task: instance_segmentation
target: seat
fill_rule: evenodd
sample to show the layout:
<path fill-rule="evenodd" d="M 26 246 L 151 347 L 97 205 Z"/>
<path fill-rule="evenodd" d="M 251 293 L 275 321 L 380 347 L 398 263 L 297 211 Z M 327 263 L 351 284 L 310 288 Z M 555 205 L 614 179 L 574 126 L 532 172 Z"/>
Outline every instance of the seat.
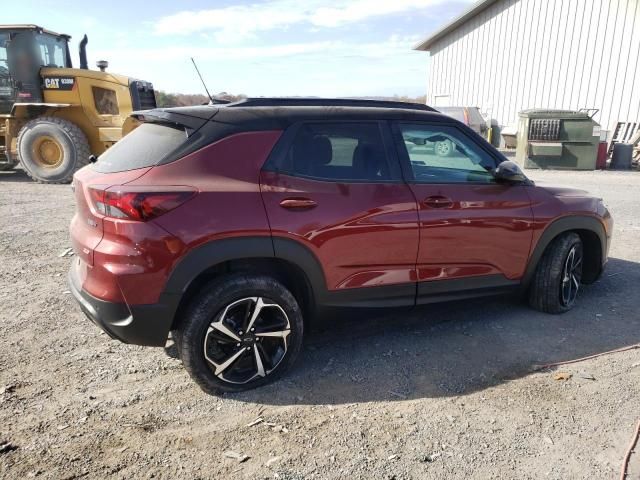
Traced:
<path fill-rule="evenodd" d="M 313 136 L 304 134 L 297 138 L 293 148 L 294 157 L 293 162 L 294 171 L 305 175 L 314 176 L 323 176 L 322 172 L 325 166 L 331 163 L 333 155 L 332 145 L 330 141 L 326 136 L 318 135 Z"/>
<path fill-rule="evenodd" d="M 353 167 L 358 179 L 367 180 L 384 180 L 389 178 L 389 171 L 384 152 L 377 146 L 368 142 L 361 141 L 354 151 L 353 158 Z"/>

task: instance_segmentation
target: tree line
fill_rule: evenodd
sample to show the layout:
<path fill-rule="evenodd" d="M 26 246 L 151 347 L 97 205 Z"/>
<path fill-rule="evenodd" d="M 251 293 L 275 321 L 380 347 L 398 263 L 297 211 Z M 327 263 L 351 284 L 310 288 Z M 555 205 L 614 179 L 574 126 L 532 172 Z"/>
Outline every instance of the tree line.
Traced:
<path fill-rule="evenodd" d="M 209 104 L 209 99 L 206 95 L 200 94 L 167 93 L 161 90 L 155 90 L 156 103 L 158 107 L 174 107 Z M 426 104 L 426 96 L 411 97 L 407 96 L 394 95 L 392 96 L 358 97 L 364 99 L 368 98 L 378 100 L 390 100 L 404 102 L 417 103 Z M 233 102 L 246 98 L 248 95 L 240 94 L 232 94 L 225 92 L 220 92 L 213 95 L 214 98 Z"/>

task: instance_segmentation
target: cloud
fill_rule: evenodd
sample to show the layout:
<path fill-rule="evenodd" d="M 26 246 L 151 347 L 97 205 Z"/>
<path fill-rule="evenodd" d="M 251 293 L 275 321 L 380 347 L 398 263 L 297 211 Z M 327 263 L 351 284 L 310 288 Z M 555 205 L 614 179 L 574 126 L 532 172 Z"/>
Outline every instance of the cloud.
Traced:
<path fill-rule="evenodd" d="M 251 46 L 235 46 L 213 47 L 203 46 L 191 47 L 185 46 L 137 48 L 128 48 L 124 50 L 104 50 L 95 52 L 97 56 L 125 60 L 165 61 L 187 59 L 194 56 L 198 60 L 210 61 L 223 60 L 252 60 L 285 58 L 314 55 L 342 57 L 378 58 L 397 55 L 417 53 L 412 51 L 411 47 L 419 37 L 415 35 L 402 36 L 394 34 L 384 41 L 371 43 L 353 43 L 340 40 Z"/>
<path fill-rule="evenodd" d="M 227 43 L 231 40 L 249 37 L 257 32 L 281 28 L 303 21 L 304 17 L 303 12 L 300 8 L 296 8 L 296 3 L 288 0 L 282 0 L 269 4 L 258 4 L 236 5 L 223 8 L 194 11 L 184 11 L 160 18 L 154 25 L 154 33 L 162 35 L 181 35 L 205 31 L 216 32 L 216 40 Z"/>
<path fill-rule="evenodd" d="M 194 58 L 198 60 L 244 60 L 285 57 L 322 52 L 336 48 L 339 42 L 312 42 L 310 43 L 297 43 L 263 46 L 207 47 L 183 47 L 179 46 L 171 47 L 130 48 L 123 51 L 96 51 L 97 56 L 117 58 L 124 60 L 146 59 L 144 61 L 165 61 Z"/>
<path fill-rule="evenodd" d="M 410 49 L 417 36 L 392 35 L 378 42 L 363 43 L 343 40 L 288 43 L 277 45 L 244 45 L 222 46 L 202 44 L 194 48 L 178 46 L 166 48 L 160 46 L 144 47 L 131 45 L 125 49 L 111 48 L 92 52 L 96 58 L 104 58 L 110 61 L 110 70 L 152 81 L 158 89 L 182 92 L 198 91 L 202 88 L 189 60 L 189 56 L 194 56 L 204 77 L 215 91 L 223 90 L 258 95 L 313 95 L 336 96 L 392 93 L 419 94 L 423 90 L 426 56 Z"/>
<path fill-rule="evenodd" d="M 303 23 L 312 27 L 333 28 L 355 23 L 371 18 L 414 11 L 446 2 L 448 0 L 357 0 L 349 2 L 344 0 L 308 1 L 276 0 L 270 2 L 258 3 L 195 11 L 183 11 L 159 18 L 154 24 L 153 31 L 159 35 L 184 35 L 199 32 L 213 32 L 217 41 L 228 43 L 255 36 L 259 32 L 280 29 Z"/>
<path fill-rule="evenodd" d="M 377 17 L 412 11 L 412 10 L 421 9 L 440 3 L 444 3 L 444 0 L 357 0 L 349 3 L 341 2 L 333 2 L 337 5 L 329 6 L 322 6 L 318 8 L 311 14 L 310 19 L 311 23 L 317 26 L 326 27 L 337 27 L 352 23 L 356 23 L 373 17 Z M 324 4 L 331 4 L 331 1 Z"/>

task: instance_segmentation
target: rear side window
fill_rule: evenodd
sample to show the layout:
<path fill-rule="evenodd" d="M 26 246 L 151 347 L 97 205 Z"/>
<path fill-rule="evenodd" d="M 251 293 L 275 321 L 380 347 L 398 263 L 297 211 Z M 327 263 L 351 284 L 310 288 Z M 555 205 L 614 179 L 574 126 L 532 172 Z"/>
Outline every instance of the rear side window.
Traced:
<path fill-rule="evenodd" d="M 284 157 L 280 158 L 277 166 L 278 170 L 294 175 L 330 181 L 385 181 L 391 179 L 390 170 L 380 129 L 377 122 L 369 123 L 331 123 L 303 124 L 298 130 Z"/>
<path fill-rule="evenodd" d="M 111 173 L 153 166 L 157 164 L 165 157 L 185 142 L 187 138 L 186 130 L 152 123 L 144 123 L 131 132 L 102 154 L 94 166 L 95 170 L 102 173 Z"/>

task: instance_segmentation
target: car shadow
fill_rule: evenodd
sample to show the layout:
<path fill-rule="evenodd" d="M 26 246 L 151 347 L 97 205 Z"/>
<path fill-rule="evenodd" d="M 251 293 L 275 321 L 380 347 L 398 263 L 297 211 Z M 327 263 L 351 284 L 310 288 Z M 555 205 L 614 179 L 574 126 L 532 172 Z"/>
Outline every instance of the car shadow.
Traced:
<path fill-rule="evenodd" d="M 0 171 L 0 183 L 19 182 L 34 182 L 25 172 L 25 171 L 20 168 L 16 168 L 8 171 Z"/>
<path fill-rule="evenodd" d="M 640 282 L 640 263 L 611 258 L 601 280 L 581 290 L 578 306 L 563 315 L 549 315 L 529 309 L 526 303 L 513 298 L 480 299 L 427 306 L 401 315 L 395 314 L 364 320 L 328 318 L 325 331 L 310 335 L 295 367 L 281 380 L 265 387 L 231 396 L 235 400 L 277 405 L 306 404 L 338 404 L 384 400 L 397 400 L 464 395 L 528 375 L 541 365 L 580 358 L 640 343 L 640 313 L 637 307 L 637 286 Z"/>

